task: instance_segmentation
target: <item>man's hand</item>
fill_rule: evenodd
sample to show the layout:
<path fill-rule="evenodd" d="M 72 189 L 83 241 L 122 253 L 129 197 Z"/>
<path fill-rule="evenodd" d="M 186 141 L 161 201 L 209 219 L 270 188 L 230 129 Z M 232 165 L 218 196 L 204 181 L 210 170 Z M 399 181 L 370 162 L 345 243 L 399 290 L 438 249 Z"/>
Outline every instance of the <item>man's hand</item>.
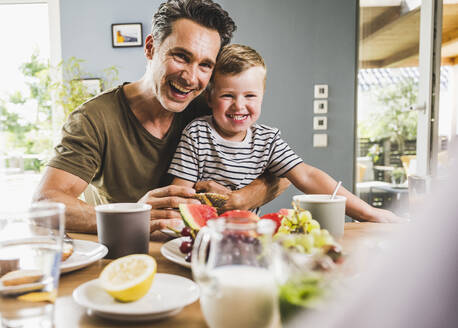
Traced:
<path fill-rule="evenodd" d="M 179 204 L 183 203 L 194 204 L 201 204 L 197 199 L 192 198 L 195 194 L 195 189 L 187 187 L 171 185 L 149 191 L 137 202 L 149 204 L 152 206 L 150 217 L 150 231 L 152 232 L 156 230 L 164 229 L 168 226 L 174 227 L 181 218 L 180 214 L 177 210 Z"/>

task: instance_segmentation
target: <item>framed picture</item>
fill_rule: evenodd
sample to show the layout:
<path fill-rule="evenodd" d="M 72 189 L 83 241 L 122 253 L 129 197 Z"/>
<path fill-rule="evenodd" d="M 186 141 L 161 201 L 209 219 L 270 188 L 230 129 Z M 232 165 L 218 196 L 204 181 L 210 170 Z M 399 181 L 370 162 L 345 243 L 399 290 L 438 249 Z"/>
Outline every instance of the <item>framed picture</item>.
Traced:
<path fill-rule="evenodd" d="M 90 94 L 94 96 L 98 94 L 103 91 L 102 80 L 99 78 L 88 78 L 84 79 L 81 79 L 81 82 L 88 92 Z"/>
<path fill-rule="evenodd" d="M 114 48 L 123 47 L 139 47 L 143 46 L 143 42 L 142 25 L 141 23 L 127 23 L 123 24 L 111 24 L 112 30 L 112 45 Z"/>

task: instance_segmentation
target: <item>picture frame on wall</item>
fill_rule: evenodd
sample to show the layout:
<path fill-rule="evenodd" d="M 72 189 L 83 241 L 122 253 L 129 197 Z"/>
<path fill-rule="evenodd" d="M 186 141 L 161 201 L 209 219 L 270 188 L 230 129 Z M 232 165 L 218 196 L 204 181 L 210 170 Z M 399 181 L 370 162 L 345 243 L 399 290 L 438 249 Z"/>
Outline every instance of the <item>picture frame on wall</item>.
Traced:
<path fill-rule="evenodd" d="M 140 23 L 125 23 L 121 24 L 111 24 L 112 30 L 112 48 L 137 47 L 142 47 L 143 43 L 142 24 Z"/>
<path fill-rule="evenodd" d="M 102 92 L 103 91 L 103 87 L 102 80 L 99 78 L 84 78 L 86 79 L 81 79 L 81 81 L 83 85 L 86 89 L 89 94 L 93 96 L 94 96 Z"/>

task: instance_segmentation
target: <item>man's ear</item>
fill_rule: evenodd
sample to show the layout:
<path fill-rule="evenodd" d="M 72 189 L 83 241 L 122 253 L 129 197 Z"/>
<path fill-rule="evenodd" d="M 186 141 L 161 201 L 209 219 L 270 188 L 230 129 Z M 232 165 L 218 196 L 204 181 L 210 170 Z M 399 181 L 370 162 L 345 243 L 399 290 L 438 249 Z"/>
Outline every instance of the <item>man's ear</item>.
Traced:
<path fill-rule="evenodd" d="M 146 37 L 145 41 L 144 52 L 147 59 L 150 60 L 152 59 L 154 52 L 154 42 L 153 38 L 151 34 L 150 34 Z"/>

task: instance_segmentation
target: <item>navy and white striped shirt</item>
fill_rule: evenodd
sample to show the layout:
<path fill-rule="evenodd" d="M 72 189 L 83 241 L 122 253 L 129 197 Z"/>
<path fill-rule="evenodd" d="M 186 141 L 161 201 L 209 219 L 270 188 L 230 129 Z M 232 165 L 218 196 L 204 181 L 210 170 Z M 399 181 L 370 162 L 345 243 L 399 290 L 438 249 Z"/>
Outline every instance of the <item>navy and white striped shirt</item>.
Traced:
<path fill-rule="evenodd" d="M 255 124 L 248 130 L 245 138 L 242 142 L 229 141 L 222 138 L 213 127 L 212 116 L 206 116 L 193 120 L 184 130 L 181 139 L 171 163 L 168 173 L 185 180 L 195 182 L 205 180 L 213 180 L 224 186 L 234 190 L 244 187 L 260 176 L 266 170 L 275 175 L 280 177 L 284 175 L 302 161 L 280 137 L 280 131 L 276 128 Z"/>

